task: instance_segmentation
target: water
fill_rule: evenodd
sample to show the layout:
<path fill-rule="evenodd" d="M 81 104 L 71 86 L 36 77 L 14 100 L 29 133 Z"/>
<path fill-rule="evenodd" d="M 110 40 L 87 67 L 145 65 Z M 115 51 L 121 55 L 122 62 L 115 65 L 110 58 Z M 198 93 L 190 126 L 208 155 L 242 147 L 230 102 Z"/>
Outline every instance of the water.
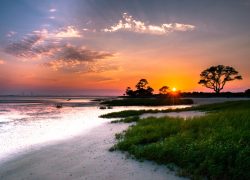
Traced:
<path fill-rule="evenodd" d="M 21 153 L 28 151 L 31 149 L 61 140 L 74 137 L 88 132 L 95 127 L 96 127 L 111 120 L 99 118 L 100 115 L 112 112 L 124 110 L 135 109 L 139 110 L 142 109 L 158 109 L 181 108 L 190 107 L 188 106 L 171 106 L 149 107 L 140 107 L 136 106 L 130 107 L 117 107 L 113 109 L 105 109 L 103 110 L 99 109 L 98 102 L 91 101 L 95 98 L 94 97 L 82 98 L 83 97 L 69 98 L 64 98 L 40 97 L 36 98 L 11 97 L 7 98 L 0 98 L 0 162 L 2 162 Z M 56 108 L 54 104 L 61 103 L 63 104 L 63 108 Z"/>

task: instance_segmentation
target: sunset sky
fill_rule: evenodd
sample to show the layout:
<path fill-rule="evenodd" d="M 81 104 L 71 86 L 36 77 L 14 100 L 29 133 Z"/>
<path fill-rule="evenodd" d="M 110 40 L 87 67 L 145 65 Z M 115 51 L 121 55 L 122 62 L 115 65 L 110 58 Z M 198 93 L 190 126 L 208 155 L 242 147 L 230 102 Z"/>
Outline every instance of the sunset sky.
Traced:
<path fill-rule="evenodd" d="M 133 87 L 139 79 L 146 78 L 157 94 L 159 88 L 165 85 L 184 91 L 209 91 L 198 84 L 200 72 L 210 66 L 220 64 L 232 66 L 243 76 L 243 80 L 228 83 L 225 87 L 225 91 L 243 91 L 250 88 L 250 0 L 133 0 L 11 0 L 1 0 L 0 15 L 0 94 L 46 94 L 121 95 L 127 86 Z"/>

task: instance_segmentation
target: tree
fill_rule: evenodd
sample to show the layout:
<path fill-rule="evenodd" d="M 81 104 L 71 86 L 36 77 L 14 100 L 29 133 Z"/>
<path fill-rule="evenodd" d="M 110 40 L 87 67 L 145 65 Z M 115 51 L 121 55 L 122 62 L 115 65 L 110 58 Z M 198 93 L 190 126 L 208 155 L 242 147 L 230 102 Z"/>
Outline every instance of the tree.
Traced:
<path fill-rule="evenodd" d="M 148 86 L 146 85 L 148 85 L 148 81 L 146 79 L 142 79 L 135 85 L 137 86 L 135 86 L 137 90 L 134 91 L 135 95 L 138 97 L 152 96 L 153 94 L 154 89 L 152 87 Z"/>
<path fill-rule="evenodd" d="M 246 89 L 248 90 L 245 90 L 245 94 L 250 95 L 250 89 Z"/>
<path fill-rule="evenodd" d="M 169 89 L 169 87 L 168 86 L 164 86 L 160 88 L 159 91 L 160 94 L 167 94 L 167 93 Z"/>
<path fill-rule="evenodd" d="M 153 94 L 154 89 L 152 87 L 148 86 L 146 85 L 148 85 L 148 81 L 146 79 L 142 79 L 135 85 L 136 89 L 137 90 L 133 90 L 129 87 L 127 87 L 125 94 L 131 97 L 141 97 L 152 96 Z"/>
<path fill-rule="evenodd" d="M 136 86 L 137 90 L 144 89 L 146 88 L 146 85 L 148 85 L 148 81 L 146 79 L 142 79 L 136 84 L 135 88 Z"/>
<path fill-rule="evenodd" d="M 125 94 L 129 96 L 134 96 L 135 94 L 133 90 L 129 87 L 127 87 Z"/>
<path fill-rule="evenodd" d="M 148 96 L 154 95 L 153 94 L 154 89 L 152 87 L 148 86 L 146 90 Z"/>
<path fill-rule="evenodd" d="M 224 88 L 225 84 L 229 81 L 237 80 L 241 80 L 242 78 L 242 77 L 233 67 L 221 65 L 217 65 L 219 66 L 212 66 L 209 68 L 203 71 L 202 71 L 200 75 L 201 79 L 198 83 L 210 89 L 213 89 L 216 93 L 220 93 L 220 91 Z"/>

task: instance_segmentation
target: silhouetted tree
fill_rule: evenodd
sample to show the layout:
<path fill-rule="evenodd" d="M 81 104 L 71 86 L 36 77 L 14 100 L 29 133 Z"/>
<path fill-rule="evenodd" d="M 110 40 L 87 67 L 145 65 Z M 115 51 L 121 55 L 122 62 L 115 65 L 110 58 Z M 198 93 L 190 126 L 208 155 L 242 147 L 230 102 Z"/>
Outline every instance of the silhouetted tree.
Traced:
<path fill-rule="evenodd" d="M 167 93 L 169 89 L 169 87 L 168 86 L 164 86 L 160 88 L 159 91 L 160 94 L 167 94 Z"/>
<path fill-rule="evenodd" d="M 142 79 L 135 85 L 136 89 L 134 92 L 130 87 L 127 87 L 126 92 L 125 91 L 126 95 L 127 95 L 131 97 L 139 97 L 148 96 L 152 96 L 153 94 L 154 89 L 152 87 L 148 86 L 146 85 L 148 85 L 148 81 L 146 79 Z"/>
<path fill-rule="evenodd" d="M 217 65 L 219 66 L 212 66 L 209 68 L 203 71 L 202 71 L 200 75 L 201 79 L 198 83 L 210 89 L 213 89 L 216 93 L 220 93 L 220 92 L 228 81 L 232 81 L 236 79 L 241 80 L 242 78 L 242 76 L 238 74 L 238 70 L 237 72 L 233 67 L 221 65 Z"/>
<path fill-rule="evenodd" d="M 136 86 L 137 90 L 144 89 L 145 89 L 148 84 L 148 81 L 146 79 L 142 79 L 136 84 L 135 88 Z"/>
<path fill-rule="evenodd" d="M 127 87 L 126 92 L 125 91 L 126 95 L 130 96 L 134 96 L 135 94 L 133 90 L 129 87 Z"/>
<path fill-rule="evenodd" d="M 248 90 L 245 90 L 245 95 L 246 93 L 249 97 L 250 93 L 250 89 L 246 89 Z"/>
<path fill-rule="evenodd" d="M 148 97 L 149 96 L 153 95 L 153 93 L 154 89 L 152 87 L 148 86 L 146 90 L 147 92 Z"/>
<path fill-rule="evenodd" d="M 154 91 L 152 87 L 148 86 L 146 85 L 148 85 L 148 81 L 145 79 L 141 79 L 136 85 L 135 87 L 138 89 L 135 91 L 136 96 L 151 96 L 153 95 L 153 91 Z"/>

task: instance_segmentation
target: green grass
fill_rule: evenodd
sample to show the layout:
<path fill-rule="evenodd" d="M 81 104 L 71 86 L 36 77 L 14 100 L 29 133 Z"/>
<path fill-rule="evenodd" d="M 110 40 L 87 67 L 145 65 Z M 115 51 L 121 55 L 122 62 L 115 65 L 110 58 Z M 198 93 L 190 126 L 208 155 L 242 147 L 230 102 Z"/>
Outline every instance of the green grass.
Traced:
<path fill-rule="evenodd" d="M 229 109 L 239 109 L 244 108 L 250 104 L 250 101 L 246 100 L 247 101 L 231 101 L 220 103 L 211 104 L 205 105 L 195 106 L 184 108 L 171 109 L 161 110 L 126 110 L 118 112 L 114 112 L 106 114 L 99 116 L 102 118 L 124 118 L 134 116 L 139 116 L 146 113 L 159 113 L 159 112 L 163 113 L 172 112 L 191 111 L 201 111 L 212 112 Z"/>
<path fill-rule="evenodd" d="M 116 120 L 111 121 L 111 123 L 122 123 L 120 122 L 126 123 L 130 123 L 139 121 L 141 119 L 137 116 L 133 116 L 131 117 L 127 117 L 122 119 Z"/>
<path fill-rule="evenodd" d="M 212 112 L 205 116 L 184 120 L 180 118 L 169 118 L 171 117 L 157 118 L 137 119 L 137 124 L 132 126 L 125 132 L 117 135 L 118 143 L 111 149 L 116 149 L 128 152 L 136 158 L 142 160 L 146 159 L 155 161 L 161 164 L 176 164 L 180 169 L 180 175 L 188 176 L 194 179 L 204 178 L 213 179 L 250 179 L 250 101 L 238 101 L 236 102 L 229 102 L 217 104 L 200 106 L 195 108 Z"/>
<path fill-rule="evenodd" d="M 120 99 L 105 101 L 100 104 L 111 106 L 154 106 L 171 105 L 178 105 L 189 104 L 193 104 L 193 100 L 191 99 L 186 99 L 174 98 L 176 99 L 168 98 L 123 98 L 125 99 Z"/>
<path fill-rule="evenodd" d="M 158 110 L 126 110 L 117 112 L 113 112 L 101 115 L 100 117 L 103 118 L 124 118 L 134 116 L 139 116 L 146 113 L 153 113 L 166 112 L 164 113 L 169 112 L 178 112 L 182 111 L 187 110 L 187 111 L 191 109 L 187 108 L 182 108 L 184 109 L 177 108 L 179 109 L 174 109 Z"/>

